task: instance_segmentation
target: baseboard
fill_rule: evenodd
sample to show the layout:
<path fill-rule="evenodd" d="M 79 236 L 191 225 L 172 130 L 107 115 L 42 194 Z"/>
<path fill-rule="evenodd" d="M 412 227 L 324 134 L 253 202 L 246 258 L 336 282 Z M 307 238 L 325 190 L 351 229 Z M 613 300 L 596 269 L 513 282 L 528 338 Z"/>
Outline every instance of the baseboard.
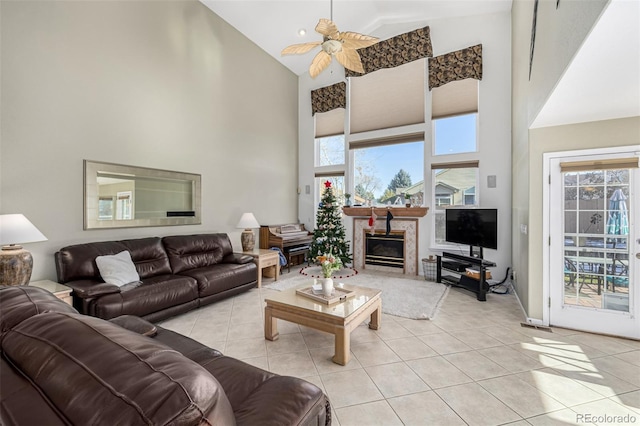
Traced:
<path fill-rule="evenodd" d="M 533 318 L 526 317 L 525 323 L 534 326 L 547 327 L 547 326 L 542 320 Z"/>
<path fill-rule="evenodd" d="M 513 292 L 520 307 L 523 314 L 523 318 L 525 318 L 525 323 L 534 326 L 540 326 L 547 327 L 548 325 L 549 324 L 545 324 L 543 320 L 527 317 L 527 313 L 522 304 L 520 300 L 517 292 L 515 288 L 512 281 L 512 287 L 514 290 Z"/>

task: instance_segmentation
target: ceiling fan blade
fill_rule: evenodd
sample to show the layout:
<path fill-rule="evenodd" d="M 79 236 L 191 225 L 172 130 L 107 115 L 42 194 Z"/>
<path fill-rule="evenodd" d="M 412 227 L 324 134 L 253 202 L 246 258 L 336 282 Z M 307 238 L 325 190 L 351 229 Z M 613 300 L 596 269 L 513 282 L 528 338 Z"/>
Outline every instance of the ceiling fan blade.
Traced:
<path fill-rule="evenodd" d="M 314 58 L 310 66 L 309 71 L 311 77 L 314 78 L 318 75 L 325 69 L 327 68 L 331 61 L 331 55 L 330 55 L 323 51 L 320 51 Z"/>
<path fill-rule="evenodd" d="M 323 42 L 309 42 L 307 43 L 299 44 L 295 44 L 287 47 L 282 50 L 281 55 L 303 54 L 308 52 L 319 45 Z"/>
<path fill-rule="evenodd" d="M 344 32 L 340 34 L 340 38 L 343 43 L 344 48 L 350 48 L 357 49 L 367 47 L 377 43 L 379 40 L 378 38 L 357 33 L 353 32 Z"/>
<path fill-rule="evenodd" d="M 342 51 L 335 53 L 334 55 L 338 62 L 346 68 L 355 72 L 364 73 L 364 69 L 359 55 L 355 49 L 352 49 L 343 47 Z"/>
<path fill-rule="evenodd" d="M 325 36 L 335 40 L 339 37 L 340 34 L 336 25 L 333 21 L 324 18 L 320 18 L 319 22 L 315 28 L 315 31 Z"/>

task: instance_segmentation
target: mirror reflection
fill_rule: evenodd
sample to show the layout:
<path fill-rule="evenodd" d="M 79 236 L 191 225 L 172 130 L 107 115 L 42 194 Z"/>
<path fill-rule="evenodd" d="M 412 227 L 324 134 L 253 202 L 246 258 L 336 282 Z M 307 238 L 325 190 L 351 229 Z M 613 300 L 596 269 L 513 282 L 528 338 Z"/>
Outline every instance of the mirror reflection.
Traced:
<path fill-rule="evenodd" d="M 85 160 L 85 229 L 200 224 L 200 193 L 201 175 L 92 161 Z"/>

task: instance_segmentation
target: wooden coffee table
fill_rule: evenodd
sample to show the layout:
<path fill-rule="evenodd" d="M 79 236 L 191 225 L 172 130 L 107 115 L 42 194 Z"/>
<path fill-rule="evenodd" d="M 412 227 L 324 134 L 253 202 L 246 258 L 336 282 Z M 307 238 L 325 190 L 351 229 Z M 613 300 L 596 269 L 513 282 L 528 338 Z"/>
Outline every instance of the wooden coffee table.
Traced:
<path fill-rule="evenodd" d="M 374 289 L 343 284 L 339 284 L 344 288 L 355 291 L 355 296 L 349 298 L 345 301 L 328 305 L 304 296 L 296 294 L 296 288 L 290 289 L 270 295 L 265 299 L 265 338 L 272 341 L 278 339 L 277 319 L 281 319 L 335 335 L 335 353 L 332 359 L 337 364 L 346 365 L 350 358 L 350 332 L 370 317 L 369 328 L 376 330 L 380 328 L 381 318 L 381 291 Z M 297 288 L 310 287 L 311 283 Z"/>

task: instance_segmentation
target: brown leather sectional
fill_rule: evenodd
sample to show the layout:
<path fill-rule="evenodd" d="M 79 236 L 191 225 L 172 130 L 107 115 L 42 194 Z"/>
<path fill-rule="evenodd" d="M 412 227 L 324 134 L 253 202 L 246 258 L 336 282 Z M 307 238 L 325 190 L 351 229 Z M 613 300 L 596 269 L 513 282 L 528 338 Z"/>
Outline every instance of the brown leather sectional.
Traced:
<path fill-rule="evenodd" d="M 138 317 L 122 316 L 109 321 L 83 315 L 45 290 L 26 286 L 0 287 L 0 424 L 5 425 L 191 425 L 327 425 L 331 423 L 329 401 L 318 387 L 301 379 L 276 375 L 224 355 L 189 338 L 154 325 Z"/>
<path fill-rule="evenodd" d="M 256 287 L 258 270 L 251 256 L 234 253 L 228 235 L 223 233 L 156 237 L 116 241 L 88 243 L 68 246 L 59 250 L 55 255 L 58 282 L 73 288 L 74 307 L 81 313 L 105 319 L 109 319 L 125 314 L 138 316 L 153 322 L 159 321 Z M 141 281 L 121 287 L 103 282 L 94 258 L 104 255 L 113 255 L 125 250 L 129 251 Z"/>

